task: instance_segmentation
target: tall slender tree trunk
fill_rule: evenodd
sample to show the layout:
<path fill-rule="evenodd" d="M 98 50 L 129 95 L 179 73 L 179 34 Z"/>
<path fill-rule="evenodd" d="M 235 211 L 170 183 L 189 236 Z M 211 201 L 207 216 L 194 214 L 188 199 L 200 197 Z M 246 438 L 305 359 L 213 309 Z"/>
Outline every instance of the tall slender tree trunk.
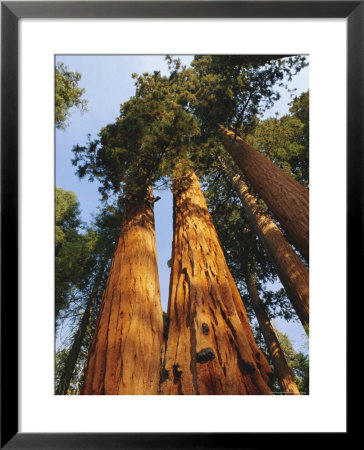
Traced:
<path fill-rule="evenodd" d="M 255 276 L 250 274 L 245 277 L 247 287 L 253 308 L 270 355 L 274 366 L 276 376 L 277 376 L 282 392 L 293 395 L 300 395 L 300 393 L 291 370 L 288 365 L 268 316 L 260 299 L 256 285 Z"/>
<path fill-rule="evenodd" d="M 94 394 L 114 395 L 119 394 L 158 394 L 160 374 L 160 362 L 163 339 L 163 325 L 158 274 L 152 190 L 148 189 L 147 193 L 136 196 L 127 196 L 120 232 L 100 310 L 95 332 L 89 355 L 88 365 L 82 394 Z"/>
<path fill-rule="evenodd" d="M 227 266 L 219 240 L 207 208 L 206 202 L 195 173 L 190 174 L 190 184 L 182 186 L 176 181 L 174 185 L 174 232 L 172 248 L 172 263 L 168 311 L 169 325 L 161 387 L 161 394 L 272 394 L 268 384 L 271 370 L 263 354 L 255 342 L 243 303 L 237 288 Z"/>
<path fill-rule="evenodd" d="M 87 303 L 81 320 L 70 350 L 64 365 L 59 383 L 56 390 L 56 395 L 66 395 L 69 388 L 72 377 L 73 376 L 76 364 L 85 336 L 87 328 L 89 324 L 92 310 L 96 302 L 97 294 L 99 290 L 101 281 L 107 264 L 103 263 L 95 278 L 92 290 Z"/>
<path fill-rule="evenodd" d="M 226 128 L 220 125 L 220 135 L 222 143 L 235 162 L 264 200 L 276 219 L 278 220 L 291 242 L 308 262 L 309 256 L 309 191 L 278 167 L 270 161 L 263 155 Z"/>
<path fill-rule="evenodd" d="M 270 217 L 259 205 L 255 197 L 249 193 L 249 188 L 242 180 L 239 174 L 231 175 L 226 169 L 226 164 L 222 161 L 220 161 L 224 169 L 230 178 L 235 189 L 249 218 L 251 223 L 261 240 L 271 261 L 277 270 L 278 275 L 295 310 L 305 329 L 309 323 L 309 273 L 306 267 L 287 241 L 279 228 Z"/>

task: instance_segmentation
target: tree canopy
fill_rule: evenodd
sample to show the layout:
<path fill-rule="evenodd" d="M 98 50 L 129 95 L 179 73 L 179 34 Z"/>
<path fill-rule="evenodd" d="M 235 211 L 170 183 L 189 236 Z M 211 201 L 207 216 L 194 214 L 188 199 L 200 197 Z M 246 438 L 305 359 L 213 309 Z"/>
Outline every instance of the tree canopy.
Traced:
<path fill-rule="evenodd" d="M 273 106 L 276 101 L 280 99 L 279 87 L 287 87 L 287 82 L 307 64 L 306 58 L 302 56 L 294 56 L 284 57 L 284 55 L 251 56 L 229 55 L 197 55 L 191 64 L 197 75 L 197 89 L 196 94 L 197 100 L 194 109 L 204 127 L 210 132 L 216 132 L 217 126 L 220 123 L 244 136 L 253 127 L 257 116 Z"/>

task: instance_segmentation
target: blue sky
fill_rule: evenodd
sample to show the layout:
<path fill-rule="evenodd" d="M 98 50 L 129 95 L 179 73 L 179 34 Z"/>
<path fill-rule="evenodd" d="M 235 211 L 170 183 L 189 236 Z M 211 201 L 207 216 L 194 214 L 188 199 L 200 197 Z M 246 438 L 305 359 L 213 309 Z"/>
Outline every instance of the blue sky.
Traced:
<path fill-rule="evenodd" d="M 75 174 L 75 168 L 71 163 L 73 146 L 77 144 L 83 145 L 87 139 L 87 135 L 91 134 L 91 139 L 95 139 L 101 128 L 114 121 L 119 114 L 120 104 L 129 99 L 135 92 L 134 80 L 130 77 L 132 73 L 152 72 L 159 69 L 163 74 L 167 74 L 167 65 L 164 59 L 164 55 L 57 55 L 56 61 L 62 61 L 72 71 L 77 71 L 83 75 L 79 85 L 86 90 L 85 97 L 88 101 L 88 111 L 82 115 L 76 107 L 71 110 L 70 124 L 65 131 L 56 129 L 56 150 L 55 154 L 56 174 L 56 186 L 76 192 L 80 205 L 83 222 L 89 222 L 97 211 L 100 196 L 97 182 L 90 183 L 86 179 L 80 180 Z M 155 213 L 158 259 L 162 304 L 163 310 L 167 311 L 169 282 L 169 271 L 167 263 L 171 256 L 172 230 L 172 195 L 170 191 L 164 190 L 157 193 L 162 199 L 155 203 Z M 279 319 L 274 322 L 280 330 L 288 334 L 295 348 L 299 350 L 301 345 L 305 343 L 304 330 L 298 323 L 289 323 Z M 265 117 L 273 116 L 277 111 L 281 116 L 288 112 L 288 104 L 291 100 L 287 92 L 282 91 L 281 98 L 272 109 L 266 112 Z M 308 69 L 305 69 L 293 79 L 290 88 L 297 88 L 296 94 L 307 91 L 309 83 Z M 188 55 L 180 56 L 183 63 L 187 65 L 194 58 Z M 274 288 L 279 288 L 278 283 Z"/>

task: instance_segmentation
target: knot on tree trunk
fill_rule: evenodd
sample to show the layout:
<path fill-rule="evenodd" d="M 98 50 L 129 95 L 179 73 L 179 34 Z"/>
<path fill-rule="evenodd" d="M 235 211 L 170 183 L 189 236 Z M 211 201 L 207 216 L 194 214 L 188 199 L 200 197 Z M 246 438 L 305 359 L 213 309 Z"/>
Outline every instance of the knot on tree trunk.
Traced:
<path fill-rule="evenodd" d="M 215 354 L 212 348 L 206 348 L 197 353 L 196 358 L 197 362 L 198 362 L 201 364 L 206 363 L 213 360 L 215 358 Z"/>

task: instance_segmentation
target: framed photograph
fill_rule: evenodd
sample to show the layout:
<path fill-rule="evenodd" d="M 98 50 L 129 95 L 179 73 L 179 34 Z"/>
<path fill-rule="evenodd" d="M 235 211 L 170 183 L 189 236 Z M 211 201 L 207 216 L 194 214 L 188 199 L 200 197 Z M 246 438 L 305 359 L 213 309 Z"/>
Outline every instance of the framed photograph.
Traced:
<path fill-rule="evenodd" d="M 165 1 L 59 2 L 1 2 L 1 233 L 1 447 L 13 448 L 243 448 L 270 441 L 291 439 L 289 434 L 334 433 L 347 437 L 347 301 L 360 280 L 360 265 L 354 264 L 362 244 L 363 160 L 363 2 L 337 1 Z M 161 351 L 150 347 L 149 332 L 170 335 L 175 325 L 181 334 L 176 302 L 176 325 L 172 313 L 154 320 L 149 314 L 143 334 L 145 343 L 138 333 L 129 337 L 133 355 L 137 335 L 142 358 L 124 359 L 127 382 L 113 381 L 120 367 L 109 367 L 109 377 L 100 376 L 98 355 L 103 353 L 102 336 L 111 319 L 100 313 L 94 339 L 82 337 L 84 349 L 92 344 L 88 359 L 78 360 L 78 375 L 67 376 L 65 367 L 70 348 L 62 354 L 69 324 L 54 337 L 54 322 L 68 321 L 67 315 L 57 315 L 73 297 L 75 322 L 81 331 L 82 320 L 95 323 L 99 306 L 90 299 L 102 297 L 101 309 L 108 309 L 107 288 L 114 296 L 116 287 L 109 280 L 103 297 L 98 292 L 98 274 L 109 273 L 110 255 L 129 239 L 136 247 L 144 237 L 123 236 L 115 248 L 83 255 L 97 246 L 93 240 L 100 220 L 107 220 L 121 208 L 125 230 L 129 230 L 128 215 L 140 197 L 140 169 L 155 156 L 157 179 L 148 178 L 155 196 L 145 187 L 143 220 L 166 203 L 155 181 L 173 179 L 176 209 L 186 187 L 176 188 L 187 177 L 182 169 L 169 169 L 181 156 L 195 129 L 192 122 L 178 115 L 169 92 L 173 89 L 191 105 L 201 131 L 219 122 L 220 132 L 233 144 L 222 143 L 234 159 L 230 145 L 263 145 L 268 157 L 271 127 L 281 127 L 286 136 L 295 135 L 294 151 L 303 152 L 309 136 L 310 161 L 296 163 L 277 153 L 281 169 L 291 170 L 300 185 L 307 187 L 310 173 L 310 383 L 301 376 L 295 389 L 308 395 L 256 395 L 286 392 L 277 378 L 274 388 L 257 347 L 254 361 L 236 360 L 240 371 L 233 383 L 227 362 L 218 350 L 219 321 L 231 328 L 226 348 L 239 341 L 233 314 L 244 324 L 244 312 L 225 311 L 201 311 L 202 323 L 195 321 L 196 312 L 183 310 L 191 353 L 182 366 L 173 357 L 181 343 L 161 337 L 167 349 L 162 372 L 153 382 L 138 379 L 133 364 L 150 364 L 150 355 Z M 233 87 L 229 64 L 234 58 L 251 69 L 240 79 L 235 75 L 236 87 L 245 80 L 280 80 L 279 69 L 289 79 L 302 71 L 300 83 L 287 84 L 293 91 L 284 108 L 267 115 L 257 107 L 249 110 L 224 100 L 237 113 L 230 117 L 228 112 L 212 113 L 212 85 L 220 99 Z M 55 188 L 61 202 L 77 203 L 69 192 L 87 184 L 76 179 L 67 185 L 71 171 L 98 181 L 92 196 L 103 195 L 105 210 L 87 227 L 76 228 L 86 218 L 74 207 L 74 216 L 65 218 L 65 227 L 54 230 Z M 75 281 L 72 295 L 65 287 L 54 303 L 55 253 L 65 244 L 69 227 L 79 231 L 70 233 L 75 263 L 56 258 L 57 269 L 81 280 L 76 267 L 92 272 L 92 287 Z M 195 147 L 191 163 L 207 187 L 216 174 L 218 147 L 209 139 L 208 152 Z M 71 127 L 69 121 L 82 122 L 58 105 L 58 78 L 71 83 L 84 125 Z M 277 204 L 278 221 L 300 255 L 308 262 L 308 244 L 303 244 L 285 223 Z M 219 185 L 216 197 L 212 186 L 207 201 L 220 207 L 222 234 L 226 215 Z M 157 261 L 138 282 L 138 288 L 149 293 L 158 275 L 152 275 Z M 177 269 L 173 257 L 168 266 L 181 271 L 185 290 L 194 288 L 188 263 Z M 134 123 L 135 135 L 120 141 L 120 129 L 139 113 L 143 119 Z M 242 168 L 243 173 L 275 216 L 276 208 Z M 169 131 L 168 119 L 188 129 L 181 139 Z M 116 156 L 111 162 L 102 150 L 117 139 Z M 109 97 L 116 106 L 109 118 L 101 110 Z M 131 152 L 142 132 L 147 136 L 136 157 Z M 136 84 L 138 94 L 121 95 L 127 82 Z M 87 195 L 81 202 L 81 210 L 97 212 Z M 126 193 L 123 202 L 114 201 L 120 184 Z M 165 150 L 162 156 L 152 153 L 156 140 Z M 155 94 L 164 105 L 167 116 L 154 103 Z M 194 58 L 195 73 L 183 72 Z M 120 266 L 133 265 L 131 247 L 129 257 Z M 299 115 L 306 101 L 307 122 Z M 155 251 L 153 245 L 145 259 L 148 265 Z M 252 94 L 238 100 L 242 106 L 250 101 Z M 137 255 L 140 266 L 145 247 L 141 246 Z M 157 241 L 173 239 L 163 231 Z M 162 65 L 169 76 L 168 95 Z M 231 234 L 222 239 L 225 253 Z M 305 311 L 295 313 L 305 324 Z M 78 129 L 78 136 L 61 130 Z M 155 125 L 156 117 L 162 117 L 162 125 Z M 191 370 L 191 383 L 183 377 Z M 132 314 L 119 308 L 120 316 Z M 293 196 L 296 188 L 293 184 L 288 193 Z M 190 224 L 198 229 L 209 224 Z M 195 89 L 198 72 L 200 91 Z M 271 303 L 279 300 L 266 294 Z M 284 195 L 278 203 L 289 201 Z"/>

